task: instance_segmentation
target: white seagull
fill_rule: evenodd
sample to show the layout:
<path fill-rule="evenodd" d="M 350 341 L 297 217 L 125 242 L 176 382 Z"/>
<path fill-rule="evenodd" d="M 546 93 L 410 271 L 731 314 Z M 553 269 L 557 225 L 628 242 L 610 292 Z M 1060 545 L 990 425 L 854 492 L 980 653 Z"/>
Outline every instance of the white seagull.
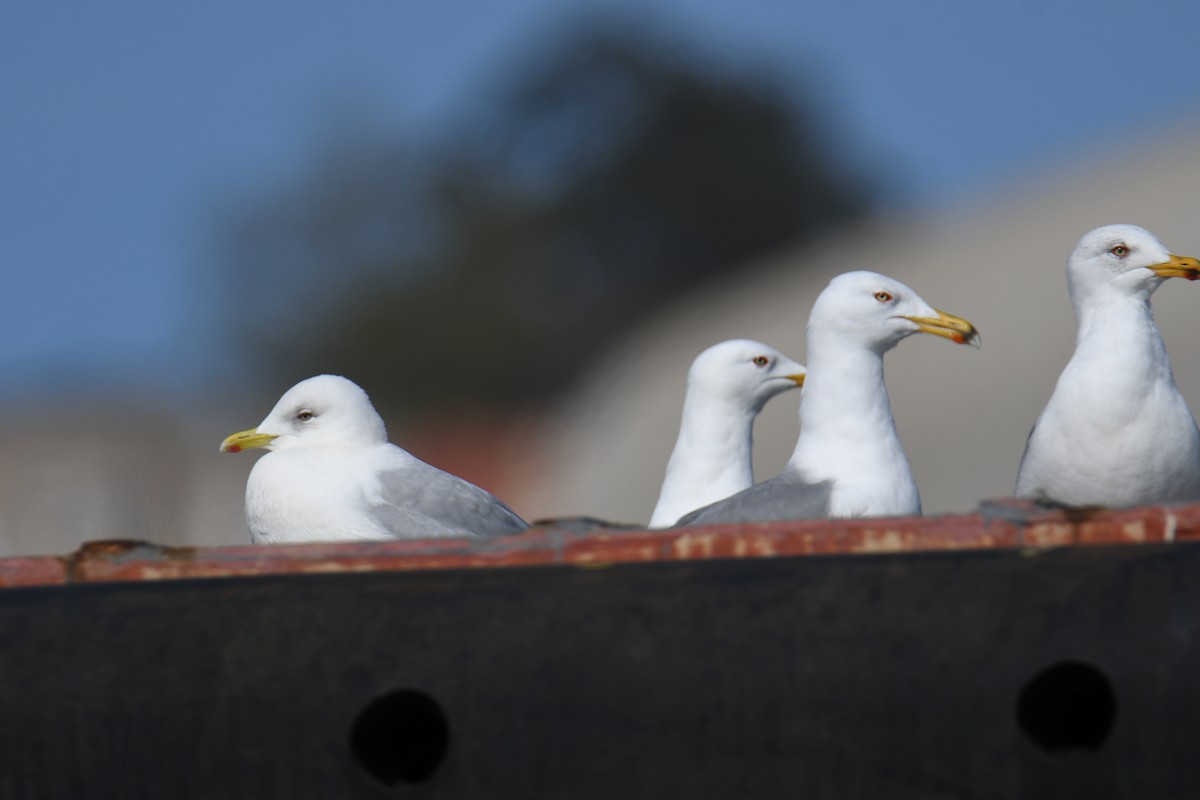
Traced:
<path fill-rule="evenodd" d="M 1200 499 L 1200 432 L 1185 400 L 1175 385 L 1165 347 L 1152 314 L 1150 296 L 1169 277 L 1200 278 L 1200 260 L 1171 254 L 1153 234 L 1138 226 L 1123 224 L 1103 226 L 1084 235 L 1067 260 L 1067 282 L 1078 325 L 1075 352 L 1060 376 L 1052 396 L 1031 431 L 1018 472 L 1015 495 L 1063 505 L 1119 507 Z"/>
<path fill-rule="evenodd" d="M 658 501 L 650 521 L 651 528 L 670 527 L 684 514 L 727 497 L 753 484 L 752 430 L 755 417 L 771 398 L 784 391 L 804 385 L 805 367 L 766 345 L 752 340 L 736 339 L 713 345 L 698 355 L 689 369 L 679 435 L 667 466 Z"/>
<path fill-rule="evenodd" d="M 301 542 L 487 536 L 518 533 L 529 525 L 492 494 L 466 481 L 423 462 L 388 441 L 385 426 L 363 389 L 341 376 L 322 375 L 302 381 L 287 391 L 257 428 L 230 435 L 220 444 L 222 453 L 262 447 L 270 451 L 255 464 L 248 479 L 245 498 L 247 522 L 254 544 L 273 544 Z"/>
<path fill-rule="evenodd" d="M 920 514 L 920 496 L 895 427 L 884 380 L 883 355 L 907 336 L 920 332 L 935 334 L 961 344 L 980 345 L 980 337 L 974 326 L 964 319 L 934 309 L 905 284 L 874 272 L 854 271 L 835 277 L 815 301 L 807 327 L 807 372 L 800 410 L 800 433 L 793 455 L 780 475 L 683 517 L 678 524 L 685 525 L 805 518 Z"/>

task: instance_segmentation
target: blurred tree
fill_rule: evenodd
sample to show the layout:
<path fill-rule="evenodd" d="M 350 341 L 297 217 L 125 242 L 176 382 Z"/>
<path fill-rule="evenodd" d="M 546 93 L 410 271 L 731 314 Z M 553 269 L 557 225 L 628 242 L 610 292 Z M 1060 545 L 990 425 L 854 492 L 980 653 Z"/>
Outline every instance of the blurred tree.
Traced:
<path fill-rule="evenodd" d="M 830 164 L 811 112 L 798 107 L 786 90 L 764 76 L 726 74 L 653 38 L 616 29 L 591 27 L 522 71 L 518 80 L 466 126 L 471 131 L 433 154 L 409 154 L 392 142 L 358 138 L 336 142 L 304 184 L 247 212 L 232 238 L 239 297 L 252 299 L 253 307 L 239 311 L 249 349 L 285 380 L 326 371 L 341 372 L 366 385 L 381 406 L 418 413 L 435 408 L 516 407 L 541 401 L 566 387 L 606 344 L 669 299 L 754 257 L 819 234 L 865 211 L 865 192 Z"/>

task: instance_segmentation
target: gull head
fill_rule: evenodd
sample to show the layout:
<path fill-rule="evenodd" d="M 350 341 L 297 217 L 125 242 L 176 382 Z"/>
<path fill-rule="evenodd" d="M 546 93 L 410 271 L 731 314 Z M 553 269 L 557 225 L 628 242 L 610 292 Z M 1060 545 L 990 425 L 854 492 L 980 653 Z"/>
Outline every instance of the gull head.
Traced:
<path fill-rule="evenodd" d="M 1067 260 L 1068 288 L 1073 299 L 1113 293 L 1126 296 L 1147 297 L 1167 278 L 1178 277 L 1194 280 L 1200 277 L 1200 260 L 1171 254 L 1154 234 L 1136 225 L 1114 223 L 1085 233 Z"/>
<path fill-rule="evenodd" d="M 727 400 L 758 413 L 769 399 L 782 392 L 803 385 L 805 374 L 805 367 L 763 343 L 745 339 L 735 339 L 713 345 L 696 357 L 688 373 L 688 390 L 702 391 L 707 395 Z"/>
<path fill-rule="evenodd" d="M 960 317 L 935 309 L 905 284 L 880 274 L 867 271 L 855 271 L 836 276 L 818 297 L 810 315 L 808 327 L 808 341 L 828 336 L 881 353 L 891 349 L 903 339 L 915 333 L 928 333 L 946 338 L 958 344 L 969 344 L 979 348 L 981 340 L 979 333 L 970 322 Z"/>
<path fill-rule="evenodd" d="M 230 435 L 221 443 L 220 452 L 239 452 L 246 449 L 263 448 L 274 451 L 298 448 L 361 446 L 375 445 L 386 441 L 386 431 L 383 421 L 373 407 L 366 393 L 352 381 L 340 376 L 320 375 L 300 382 L 286 392 L 258 427 Z"/>

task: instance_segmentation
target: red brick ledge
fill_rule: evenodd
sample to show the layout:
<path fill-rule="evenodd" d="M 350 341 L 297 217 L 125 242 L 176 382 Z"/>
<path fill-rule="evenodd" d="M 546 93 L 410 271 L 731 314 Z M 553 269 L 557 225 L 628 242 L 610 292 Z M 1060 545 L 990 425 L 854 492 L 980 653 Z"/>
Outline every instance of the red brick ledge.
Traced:
<path fill-rule="evenodd" d="M 1005 500 L 984 503 L 979 514 L 846 520 L 810 520 L 728 525 L 655 531 L 603 528 L 575 533 L 571 525 L 548 522 L 521 535 L 480 541 L 436 539 L 384 542 L 202 548 L 164 547 L 138 541 L 104 541 L 87 543 L 71 555 L 0 559 L 0 588 L 114 581 L 138 581 L 301 573 L 327 573 L 574 564 L 583 567 L 600 567 L 613 563 L 731 558 L 1104 545 L 1200 541 L 1200 505 L 1145 507 L 1111 511 L 1050 511 L 1023 501 Z"/>

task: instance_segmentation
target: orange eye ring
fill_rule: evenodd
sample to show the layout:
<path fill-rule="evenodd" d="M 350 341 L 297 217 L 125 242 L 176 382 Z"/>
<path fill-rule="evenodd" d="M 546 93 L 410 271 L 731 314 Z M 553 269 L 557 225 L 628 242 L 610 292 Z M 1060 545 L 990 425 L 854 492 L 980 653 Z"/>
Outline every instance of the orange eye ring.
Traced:
<path fill-rule="evenodd" d="M 768 365 L 770 361 L 768 357 L 764 355 L 759 355 L 752 358 L 752 363 L 759 367 L 764 367 Z"/>
<path fill-rule="evenodd" d="M 1110 249 L 1110 253 L 1119 258 L 1123 258 L 1127 256 L 1129 252 L 1129 250 L 1127 246 L 1123 244 L 1118 244 Z"/>
<path fill-rule="evenodd" d="M 875 299 L 882 303 L 892 302 L 893 296 L 889 293 L 885 291 L 879 291 L 874 294 Z"/>

